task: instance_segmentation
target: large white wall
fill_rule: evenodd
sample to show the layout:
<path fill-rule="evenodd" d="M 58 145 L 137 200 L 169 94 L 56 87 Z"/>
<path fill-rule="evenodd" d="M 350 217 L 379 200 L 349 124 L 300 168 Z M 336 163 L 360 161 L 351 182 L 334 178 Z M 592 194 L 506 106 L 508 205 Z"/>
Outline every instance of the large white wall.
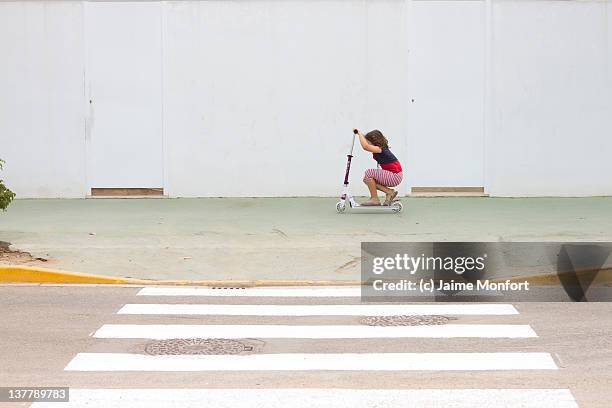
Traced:
<path fill-rule="evenodd" d="M 460 0 L 443 0 L 439 1 L 414 1 L 408 18 L 410 46 L 408 69 L 405 76 L 409 84 L 410 103 L 406 112 L 409 118 L 406 162 L 409 170 L 406 174 L 406 184 L 413 186 L 475 186 L 484 187 L 484 131 L 483 122 L 484 112 L 486 44 L 484 40 L 486 31 L 486 5 L 485 1 Z"/>
<path fill-rule="evenodd" d="M 482 112 L 483 182 L 486 192 L 494 196 L 553 195 L 612 195 L 612 106 L 611 49 L 612 11 L 608 2 L 557 1 L 457 1 L 452 7 L 483 5 L 482 68 L 476 71 L 459 67 L 461 51 L 453 52 L 446 68 L 443 53 L 433 55 L 432 68 L 450 88 L 444 89 L 453 101 L 428 112 L 409 101 L 415 92 L 426 92 L 410 81 L 419 54 L 410 51 L 425 41 L 414 33 L 415 4 L 428 2 L 443 7 L 449 2 L 430 0 L 343 1 L 276 0 L 220 1 L 171 1 L 162 3 L 164 189 L 171 196 L 321 196 L 338 194 L 353 125 L 366 129 L 379 127 L 389 136 L 394 151 L 403 161 L 408 174 L 403 193 L 414 185 L 430 185 L 436 180 L 426 178 L 433 172 L 455 172 L 447 160 L 420 160 L 430 145 L 409 122 L 424 117 L 440 129 L 435 147 L 456 151 L 463 138 L 475 141 L 473 132 L 458 130 L 446 118 L 470 117 L 472 128 L 478 127 L 476 109 Z M 20 197 L 85 197 L 90 187 L 87 181 L 85 120 L 88 114 L 85 80 L 84 2 L 74 1 L 0 2 L 0 156 L 8 162 L 3 178 Z M 357 152 L 352 180 L 359 186 L 360 174 L 372 160 L 362 152 Z M 477 91 L 461 82 L 467 74 L 470 82 L 482 75 Z M 475 42 L 480 30 L 469 30 Z M 457 96 L 469 90 L 469 97 L 463 100 Z M 426 41 L 433 46 L 444 36 Z M 428 72 L 422 63 L 418 72 Z M 427 120 L 418 125 L 427 129 Z"/>
<path fill-rule="evenodd" d="M 612 32 L 612 4 L 605 2 L 544 1 L 539 2 L 511 1 L 493 2 L 492 16 L 491 95 L 490 128 L 487 135 L 487 147 L 486 188 L 491 195 L 563 196 L 586 195 L 612 195 Z"/>
<path fill-rule="evenodd" d="M 338 193 L 353 126 L 369 127 L 379 123 L 398 142 L 398 155 L 403 149 L 403 100 L 402 74 L 405 69 L 406 46 L 400 35 L 405 25 L 404 2 L 395 0 L 376 2 L 346 1 L 216 1 L 169 3 L 166 10 L 166 37 L 164 100 L 168 193 L 173 196 L 228 196 L 333 195 Z M 356 162 L 356 170 L 365 168 L 363 153 Z M 354 180 L 361 179 L 356 171 Z"/>
<path fill-rule="evenodd" d="M 84 61 L 82 28 L 82 8 L 79 2 L 0 2 L 0 157 L 8 162 L 1 178 L 21 197 L 83 197 L 86 192 L 85 178 L 84 133 L 85 128 L 83 83 Z"/>

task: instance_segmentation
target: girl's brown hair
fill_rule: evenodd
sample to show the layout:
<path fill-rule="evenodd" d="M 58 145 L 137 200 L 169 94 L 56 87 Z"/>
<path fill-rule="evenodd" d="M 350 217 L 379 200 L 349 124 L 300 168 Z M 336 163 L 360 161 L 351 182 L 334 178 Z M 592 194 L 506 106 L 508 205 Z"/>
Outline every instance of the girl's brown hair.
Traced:
<path fill-rule="evenodd" d="M 372 144 L 381 148 L 388 148 L 388 141 L 382 133 L 378 130 L 372 130 L 365 135 L 366 140 L 370 142 Z"/>

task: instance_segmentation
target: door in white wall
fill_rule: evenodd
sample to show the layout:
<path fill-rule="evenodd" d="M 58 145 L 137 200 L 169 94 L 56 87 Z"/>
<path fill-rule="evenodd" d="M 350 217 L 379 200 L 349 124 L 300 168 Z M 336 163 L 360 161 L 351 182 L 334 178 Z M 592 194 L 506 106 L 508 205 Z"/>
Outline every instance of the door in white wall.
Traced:
<path fill-rule="evenodd" d="M 483 1 L 425 1 L 413 1 L 409 21 L 410 26 L 409 81 L 410 96 L 409 109 L 408 159 L 406 177 L 410 187 L 415 191 L 415 187 L 482 187 L 484 182 L 483 131 L 484 104 L 485 12 Z"/>
<path fill-rule="evenodd" d="M 86 102 L 88 111 L 86 135 L 88 182 L 90 188 L 152 188 L 159 190 L 163 185 L 162 112 L 162 19 L 160 2 L 85 2 L 86 74 Z"/>

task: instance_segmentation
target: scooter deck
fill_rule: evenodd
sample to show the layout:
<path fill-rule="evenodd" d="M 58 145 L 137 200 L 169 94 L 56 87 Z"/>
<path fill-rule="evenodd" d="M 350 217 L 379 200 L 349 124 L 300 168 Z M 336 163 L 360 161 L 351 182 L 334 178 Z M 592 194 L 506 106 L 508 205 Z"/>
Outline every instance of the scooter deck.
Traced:
<path fill-rule="evenodd" d="M 401 203 L 401 201 L 396 199 L 392 201 L 390 205 L 377 205 L 379 206 L 373 205 L 361 205 L 349 207 L 351 211 L 361 211 L 384 212 L 398 212 L 397 207 L 394 207 L 394 203 Z"/>

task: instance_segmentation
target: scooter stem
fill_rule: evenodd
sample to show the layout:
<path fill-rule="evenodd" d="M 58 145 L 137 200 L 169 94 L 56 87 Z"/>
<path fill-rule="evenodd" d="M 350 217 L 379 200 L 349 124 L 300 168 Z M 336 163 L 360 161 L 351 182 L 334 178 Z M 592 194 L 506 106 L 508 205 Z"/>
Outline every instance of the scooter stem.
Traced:
<path fill-rule="evenodd" d="M 352 140 L 351 149 L 349 154 L 347 156 L 347 162 L 344 181 L 344 185 L 348 187 L 349 181 L 349 174 L 350 170 L 351 162 L 353 155 L 352 155 L 354 147 L 355 138 L 353 135 Z M 355 136 L 358 134 L 356 129 L 353 131 Z"/>
<path fill-rule="evenodd" d="M 356 136 L 358 135 L 358 131 L 356 129 L 353 131 L 354 135 L 352 138 L 352 142 L 351 149 L 349 155 L 352 155 L 354 147 L 355 137 Z"/>
<path fill-rule="evenodd" d="M 351 161 L 353 156 L 350 154 L 348 155 L 347 156 L 347 162 L 345 174 L 344 183 L 345 186 L 348 186 L 349 182 L 349 174 L 351 165 Z"/>

